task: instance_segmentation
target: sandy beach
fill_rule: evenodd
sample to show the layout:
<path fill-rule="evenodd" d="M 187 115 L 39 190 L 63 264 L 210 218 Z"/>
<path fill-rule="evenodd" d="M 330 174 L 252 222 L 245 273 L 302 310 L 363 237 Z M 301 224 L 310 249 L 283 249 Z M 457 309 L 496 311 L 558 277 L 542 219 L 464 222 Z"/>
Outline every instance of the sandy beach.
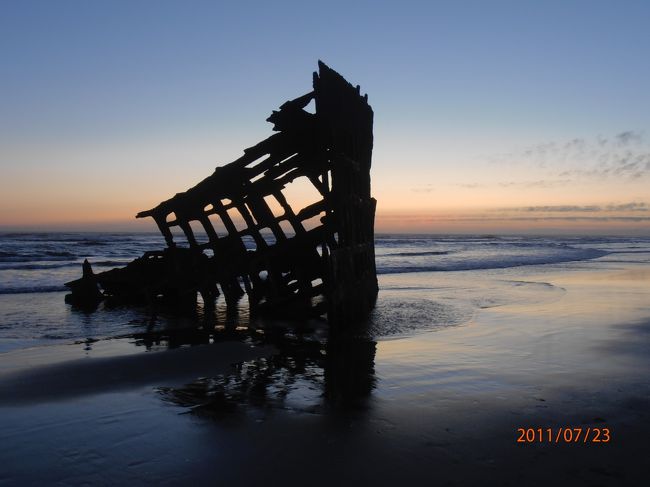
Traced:
<path fill-rule="evenodd" d="M 368 330 L 330 341 L 325 328 L 313 322 L 296 327 L 267 322 L 211 334 L 203 344 L 191 346 L 178 339 L 170 350 L 171 334 L 156 337 L 157 346 L 141 346 L 143 336 L 15 350 L 0 354 L 0 402 L 2 434 L 0 485 L 100 485 L 117 484 L 276 485 L 376 484 L 447 485 L 499 485 L 640 485 L 647 480 L 646 445 L 649 432 L 650 381 L 647 374 L 650 356 L 650 266 L 642 263 L 609 261 L 605 258 L 566 266 L 545 266 L 462 272 L 381 275 L 379 301 Z M 610 442 L 518 442 L 518 428 L 551 429 L 554 435 L 559 428 L 608 428 Z"/>

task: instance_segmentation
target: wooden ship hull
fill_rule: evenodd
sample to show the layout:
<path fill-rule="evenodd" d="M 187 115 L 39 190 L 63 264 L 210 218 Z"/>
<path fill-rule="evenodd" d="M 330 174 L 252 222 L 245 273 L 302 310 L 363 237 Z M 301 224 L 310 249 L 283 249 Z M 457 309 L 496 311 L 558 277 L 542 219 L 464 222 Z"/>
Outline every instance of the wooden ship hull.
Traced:
<path fill-rule="evenodd" d="M 277 133 L 244 151 L 243 156 L 221 168 L 192 188 L 138 214 L 137 218 L 152 217 L 166 240 L 167 248 L 157 252 L 148 252 L 125 267 L 94 274 L 88 265 L 81 279 L 66 284 L 73 292 L 66 298 L 71 303 L 108 296 L 128 301 L 149 301 L 161 299 L 171 302 L 192 302 L 200 292 L 205 303 L 210 304 L 222 293 L 230 305 L 247 293 L 252 313 L 289 317 L 326 315 L 331 324 L 342 324 L 363 320 L 373 307 L 378 293 L 374 248 L 374 220 L 376 201 L 371 195 L 370 174 L 373 139 L 373 112 L 365 96 L 331 68 L 319 61 L 319 72 L 313 75 L 313 91 L 285 103 L 268 118 Z M 316 189 L 317 199 L 301 208 L 291 206 L 285 194 L 288 185 L 296 184 L 298 179 Z M 312 100 L 316 106 L 313 114 L 305 109 Z M 104 293 L 94 294 L 92 286 L 101 288 Z"/>

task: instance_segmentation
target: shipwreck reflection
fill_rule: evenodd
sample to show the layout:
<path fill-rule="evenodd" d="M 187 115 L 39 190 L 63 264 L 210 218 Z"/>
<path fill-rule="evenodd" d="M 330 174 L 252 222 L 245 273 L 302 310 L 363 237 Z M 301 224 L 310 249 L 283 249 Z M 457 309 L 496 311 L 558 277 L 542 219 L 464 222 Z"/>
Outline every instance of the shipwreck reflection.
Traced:
<path fill-rule="evenodd" d="M 174 388 L 161 388 L 160 393 L 165 400 L 188 409 L 191 413 L 212 417 L 236 414 L 248 414 L 259 417 L 277 410 L 297 411 L 311 413 L 320 413 L 329 410 L 352 410 L 364 409 L 375 385 L 374 364 L 376 342 L 364 338 L 349 336 L 332 338 L 308 327 L 269 326 L 255 329 L 231 329 L 216 330 L 207 337 L 208 341 L 237 338 L 248 340 L 254 343 L 272 345 L 276 352 L 267 357 L 235 364 L 231 373 L 210 377 L 200 378 L 182 387 Z M 173 343 L 177 347 L 179 337 Z"/>

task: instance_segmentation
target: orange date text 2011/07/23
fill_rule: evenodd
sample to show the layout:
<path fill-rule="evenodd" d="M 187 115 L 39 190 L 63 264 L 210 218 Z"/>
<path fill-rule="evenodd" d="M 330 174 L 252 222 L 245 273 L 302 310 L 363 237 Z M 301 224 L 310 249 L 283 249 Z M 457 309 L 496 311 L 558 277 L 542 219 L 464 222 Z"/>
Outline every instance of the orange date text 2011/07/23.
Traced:
<path fill-rule="evenodd" d="M 517 428 L 516 443 L 540 443 L 569 444 L 573 443 L 594 444 L 609 443 L 611 440 L 611 432 L 609 428 L 603 427 L 573 427 L 541 428 Z"/>

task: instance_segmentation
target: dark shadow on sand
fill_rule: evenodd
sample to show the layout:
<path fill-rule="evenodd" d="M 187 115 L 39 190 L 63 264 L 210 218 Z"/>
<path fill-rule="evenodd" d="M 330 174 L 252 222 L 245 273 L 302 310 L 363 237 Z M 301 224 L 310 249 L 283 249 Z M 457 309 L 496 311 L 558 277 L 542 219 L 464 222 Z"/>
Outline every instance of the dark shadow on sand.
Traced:
<path fill-rule="evenodd" d="M 273 328 L 265 330 L 263 342 L 271 345 L 276 352 L 268 356 L 239 363 L 231 373 L 198 379 L 180 388 L 167 387 L 158 389 L 165 400 L 186 408 L 193 413 L 218 419 L 225 415 L 252 413 L 258 417 L 278 409 L 314 413 L 321 413 L 327 411 L 362 410 L 368 407 L 368 400 L 375 385 L 374 366 L 376 342 L 351 336 L 321 339 L 315 334 L 288 328 Z"/>
<path fill-rule="evenodd" d="M 132 323 L 144 331 L 117 337 L 145 350 L 140 353 L 107 357 L 93 356 L 93 348 L 107 341 L 90 339 L 77 342 L 90 356 L 60 363 L 31 367 L 4 376 L 0 384 L 0 405 L 15 405 L 71 399 L 82 396 L 145 388 L 158 390 L 164 400 L 203 415 L 219 416 L 225 412 L 239 412 L 250 410 L 296 409 L 315 412 L 327 408 L 363 408 L 374 386 L 374 359 L 376 342 L 355 332 L 331 336 L 324 321 L 313 320 L 302 322 L 272 321 L 257 321 L 251 323 L 247 314 L 240 315 L 235 307 L 224 308 L 198 309 L 192 316 L 171 314 L 164 309 L 145 311 Z"/>
<path fill-rule="evenodd" d="M 90 337 L 77 342 L 87 357 L 46 365 L 29 367 L 4 376 L 0 382 L 0 405 L 6 405 L 65 400 L 81 396 L 137 389 L 158 391 L 162 400 L 181 407 L 186 412 L 215 417 L 244 413 L 260 416 L 276 409 L 317 413 L 329 411 L 362 410 L 371 407 L 371 396 L 376 384 L 374 370 L 376 340 L 385 337 L 407 336 L 420 331 L 432 331 L 462 324 L 465 318 L 446 305 L 426 300 L 404 300 L 392 295 L 380 301 L 367 322 L 333 333 L 325 321 L 316 319 L 300 321 L 251 319 L 248 308 L 243 301 L 237 306 L 228 305 L 221 299 L 212 307 L 197 306 L 189 313 L 162 306 L 131 309 L 125 317 L 133 333 L 111 337 L 129 350 L 127 355 L 101 357 L 100 349 L 111 341 Z M 72 309 L 85 319 L 92 320 L 92 314 L 83 309 Z M 120 317 L 121 307 L 103 303 Z M 141 354 L 133 349 L 142 348 Z"/>

